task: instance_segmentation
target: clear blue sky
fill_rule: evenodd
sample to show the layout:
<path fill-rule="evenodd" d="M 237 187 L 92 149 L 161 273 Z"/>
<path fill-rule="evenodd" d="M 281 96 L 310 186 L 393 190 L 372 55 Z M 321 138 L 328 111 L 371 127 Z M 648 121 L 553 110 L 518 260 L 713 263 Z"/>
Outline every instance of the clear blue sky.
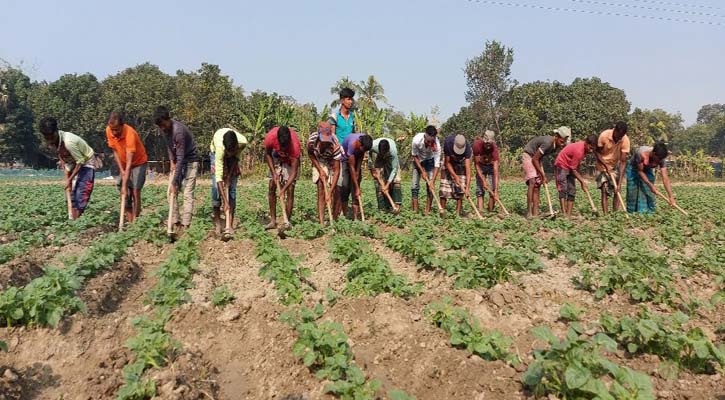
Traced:
<path fill-rule="evenodd" d="M 576 77 L 597 76 L 626 92 L 633 106 L 680 112 L 688 124 L 693 122 L 700 105 L 717 102 L 725 103 L 725 2 L 712 0 L 676 1 L 606 0 L 607 6 L 591 1 L 551 0 L 510 0 L 519 5 L 545 6 L 710 21 L 718 26 L 536 9 L 455 0 L 277 1 L 70 1 L 0 0 L 0 22 L 5 36 L 0 42 L 0 58 L 22 66 L 34 80 L 55 80 L 62 74 L 91 72 L 100 79 L 147 60 L 172 74 L 178 69 L 194 70 L 203 62 L 217 64 L 248 92 L 258 89 L 289 95 L 301 102 L 314 102 L 319 106 L 330 101 L 329 87 L 344 74 L 358 81 L 373 73 L 384 86 L 389 102 L 403 112 L 428 113 L 432 105 L 439 105 L 443 119 L 465 104 L 464 61 L 482 52 L 485 40 L 498 40 L 515 49 L 513 75 L 518 81 L 557 80 L 568 83 Z M 720 16 L 700 16 L 646 9 L 616 7 L 610 4 L 616 4 L 707 13 Z M 685 8 L 675 5 L 685 3 L 721 8 Z"/>

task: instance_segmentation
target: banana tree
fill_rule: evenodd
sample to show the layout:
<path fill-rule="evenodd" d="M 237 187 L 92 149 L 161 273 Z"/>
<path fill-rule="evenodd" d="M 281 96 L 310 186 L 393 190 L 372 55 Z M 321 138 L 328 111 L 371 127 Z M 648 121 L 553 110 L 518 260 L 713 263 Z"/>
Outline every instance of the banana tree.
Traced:
<path fill-rule="evenodd" d="M 255 159 L 260 160 L 262 156 L 261 148 L 266 132 L 266 127 L 267 123 L 270 119 L 269 111 L 273 104 L 274 99 L 270 96 L 266 101 L 262 103 L 256 116 L 251 116 L 244 114 L 241 115 L 244 130 L 246 131 L 249 151 L 246 152 L 246 168 L 251 169 L 254 165 Z"/>

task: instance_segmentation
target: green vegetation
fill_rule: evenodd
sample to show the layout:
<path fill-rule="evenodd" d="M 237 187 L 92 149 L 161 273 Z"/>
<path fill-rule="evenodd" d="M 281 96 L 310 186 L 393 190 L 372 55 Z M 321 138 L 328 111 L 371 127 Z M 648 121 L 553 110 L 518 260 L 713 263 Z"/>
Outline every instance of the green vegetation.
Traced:
<path fill-rule="evenodd" d="M 432 303 L 426 307 L 425 313 L 432 322 L 451 336 L 450 342 L 454 347 L 464 348 L 468 351 L 486 360 L 502 360 L 515 366 L 520 363 L 518 357 L 509 350 L 513 340 L 497 331 L 486 332 L 482 329 L 479 322 L 475 319 L 464 309 L 454 306 L 452 299 L 446 298 L 439 302 Z"/>

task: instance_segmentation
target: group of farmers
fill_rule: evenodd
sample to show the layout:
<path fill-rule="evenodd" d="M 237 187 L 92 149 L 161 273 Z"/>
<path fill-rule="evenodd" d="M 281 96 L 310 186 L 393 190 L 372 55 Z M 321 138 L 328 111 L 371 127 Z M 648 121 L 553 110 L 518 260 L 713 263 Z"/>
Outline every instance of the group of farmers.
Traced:
<path fill-rule="evenodd" d="M 578 171 L 587 154 L 593 154 L 596 161 L 596 185 L 601 190 L 602 210 L 607 213 L 610 197 L 615 211 L 622 205 L 629 212 L 654 212 L 656 194 L 664 197 L 654 185 L 656 168 L 660 170 L 669 204 L 675 203 L 665 164 L 668 151 L 663 143 L 641 147 L 631 156 L 626 122 L 618 122 L 613 128 L 570 144 L 571 130 L 563 125 L 549 135 L 535 137 L 523 147 L 522 162 L 527 190 L 527 217 L 538 216 L 540 188 L 542 184 L 549 196 L 542 160 L 557 153 L 554 163 L 560 210 L 570 216 L 575 197 L 577 179 L 588 196 L 587 183 Z M 357 133 L 353 105 L 354 91 L 346 88 L 340 91 L 340 107 L 307 138 L 306 147 L 312 166 L 312 182 L 317 185 L 317 205 L 319 222 L 336 219 L 342 214 L 354 219 L 364 217 L 361 198 L 362 164 L 367 155 L 367 166 L 375 183 L 378 208 L 399 211 L 402 201 L 399 158 L 395 140 L 387 138 L 374 138 L 364 133 Z M 439 140 L 437 128 L 431 125 L 413 137 L 411 146 L 412 166 L 411 208 L 418 212 L 421 177 L 426 187 L 427 196 L 424 212 L 429 213 L 434 203 L 442 213 L 449 200 L 456 200 L 456 213 L 460 214 L 464 196 L 473 202 L 469 190 L 473 176 L 476 181 L 477 209 L 492 211 L 499 198 L 499 154 L 493 131 L 487 131 L 471 144 L 463 135 L 453 134 Z M 196 182 L 202 157 L 188 126 L 170 116 L 168 108 L 160 106 L 155 110 L 154 123 L 165 138 L 171 169 L 169 176 L 170 223 L 180 233 L 191 224 Z M 264 138 L 265 159 L 269 170 L 269 229 L 289 227 L 294 207 L 295 183 L 299 175 L 302 145 L 296 132 L 287 126 L 276 126 Z M 57 153 L 65 168 L 65 184 L 70 218 L 78 218 L 86 208 L 93 189 L 95 171 L 103 165 L 92 148 L 79 136 L 59 130 L 55 118 L 47 117 L 40 120 L 40 131 L 49 147 Z M 210 145 L 213 217 L 217 233 L 227 237 L 231 234 L 242 151 L 247 144 L 246 138 L 231 127 L 215 131 Z M 148 158 L 143 143 L 134 128 L 125 123 L 123 113 L 111 112 L 107 121 L 106 138 L 120 172 L 117 181 L 125 207 L 125 219 L 131 223 L 141 212 L 141 192 L 145 182 Z M 278 224 L 276 208 L 280 199 L 284 221 Z M 180 214 L 176 200 L 179 192 L 183 192 L 183 209 Z M 619 190 L 626 183 L 626 206 Z M 435 185 L 440 175 L 439 191 L 436 196 Z M 226 217 L 226 227 L 222 222 L 222 212 Z M 489 197 L 487 205 L 484 196 L 488 191 Z"/>

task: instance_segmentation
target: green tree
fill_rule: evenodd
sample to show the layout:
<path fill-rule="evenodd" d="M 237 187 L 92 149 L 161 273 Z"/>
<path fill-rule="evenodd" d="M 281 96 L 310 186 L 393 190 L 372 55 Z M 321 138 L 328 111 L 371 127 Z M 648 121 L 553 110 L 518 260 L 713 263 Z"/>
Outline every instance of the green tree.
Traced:
<path fill-rule="evenodd" d="M 710 124 L 716 117 L 725 115 L 725 104 L 709 104 L 701 107 L 697 115 L 697 123 Z"/>
<path fill-rule="evenodd" d="M 0 109 L 0 161 L 12 164 L 19 161 L 27 165 L 37 167 L 41 163 L 47 164 L 49 160 L 39 154 L 39 138 L 34 134 L 33 123 L 34 118 L 30 98 L 33 88 L 29 78 L 20 70 L 12 67 L 5 67 L 0 70 L 0 90 L 2 90 L 3 105 Z"/>
<path fill-rule="evenodd" d="M 628 133 L 633 147 L 641 145 L 650 145 L 657 141 L 669 142 L 674 138 L 681 134 L 684 129 L 683 124 L 683 120 L 680 114 L 671 114 L 661 109 L 650 110 L 635 108 L 633 112 L 629 115 L 629 129 Z"/>
<path fill-rule="evenodd" d="M 357 94 L 358 101 L 366 106 L 369 106 L 376 109 L 379 108 L 377 103 L 380 102 L 387 104 L 388 100 L 384 94 L 384 88 L 372 74 L 365 81 L 361 81 L 357 86 L 359 91 Z"/>
<path fill-rule="evenodd" d="M 94 75 L 88 73 L 83 75 L 69 74 L 61 76 L 58 80 L 51 82 L 41 82 L 34 85 L 31 100 L 36 122 L 37 124 L 43 117 L 50 116 L 57 118 L 60 129 L 72 132 L 82 137 L 98 152 L 103 152 L 105 145 L 104 131 L 105 125 L 105 112 L 99 112 L 100 96 L 100 83 Z"/>
<path fill-rule="evenodd" d="M 243 91 L 241 87 L 235 87 L 231 78 L 222 74 L 219 66 L 211 64 L 203 63 L 198 70 L 190 73 L 178 71 L 175 79 L 176 89 L 178 96 L 177 117 L 185 122 L 191 130 L 197 143 L 204 146 L 211 142 L 213 134 L 217 129 L 241 123 L 241 118 L 234 120 L 238 115 L 235 111 L 243 100 Z"/>
<path fill-rule="evenodd" d="M 501 140 L 503 140 L 500 121 L 502 114 L 502 102 L 505 96 L 516 83 L 510 76 L 514 53 L 513 48 L 508 48 L 496 41 L 487 41 L 483 53 L 466 62 L 464 70 L 467 82 L 466 100 L 470 103 L 479 124 L 479 130 L 483 132 L 490 124 L 496 130 Z"/>
<path fill-rule="evenodd" d="M 108 77 L 101 82 L 101 94 L 99 110 L 99 114 L 106 115 L 111 111 L 116 110 L 125 111 L 126 121 L 136 129 L 144 143 L 150 160 L 164 160 L 168 158 L 164 140 L 153 123 L 153 114 L 156 107 L 160 105 L 166 105 L 175 115 L 179 115 L 178 110 L 179 104 L 175 82 L 173 77 L 163 72 L 156 66 L 149 63 L 145 63 L 127 69 L 115 75 Z"/>

